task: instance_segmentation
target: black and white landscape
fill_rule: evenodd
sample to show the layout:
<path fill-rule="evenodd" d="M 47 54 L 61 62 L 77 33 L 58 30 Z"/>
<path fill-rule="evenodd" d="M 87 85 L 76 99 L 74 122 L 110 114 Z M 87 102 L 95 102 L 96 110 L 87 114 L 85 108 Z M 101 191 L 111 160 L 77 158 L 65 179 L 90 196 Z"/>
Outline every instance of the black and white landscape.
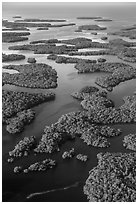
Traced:
<path fill-rule="evenodd" d="M 136 202 L 136 196 L 136 12 L 136 3 L 110 3 L 70 3 L 51 3 L 3 2 L 2 7 L 3 11 L 2 22 L 2 138 L 3 153 L 2 166 L 3 171 L 2 192 L 3 202 L 88 202 Z"/>

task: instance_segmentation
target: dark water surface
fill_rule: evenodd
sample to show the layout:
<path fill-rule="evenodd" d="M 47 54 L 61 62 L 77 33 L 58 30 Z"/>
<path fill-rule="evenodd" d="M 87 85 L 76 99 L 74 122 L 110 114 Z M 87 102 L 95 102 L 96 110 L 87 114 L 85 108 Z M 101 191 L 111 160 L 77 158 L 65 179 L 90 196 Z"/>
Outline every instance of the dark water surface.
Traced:
<path fill-rule="evenodd" d="M 88 172 L 97 164 L 97 160 L 96 155 L 100 152 L 131 152 L 127 150 L 122 146 L 122 140 L 124 135 L 135 132 L 135 124 L 130 125 L 113 125 L 117 128 L 120 128 L 123 132 L 121 136 L 109 139 L 111 145 L 108 149 L 104 149 L 89 147 L 85 144 L 78 138 L 75 139 L 75 141 L 66 142 L 61 148 L 61 152 L 50 155 L 45 154 L 41 155 L 36 155 L 38 156 L 31 155 L 27 158 L 24 158 L 15 162 L 14 164 L 7 165 L 6 158 L 7 158 L 7 154 L 4 155 L 3 162 L 3 192 L 5 192 L 5 196 L 8 192 L 13 193 L 12 201 L 21 201 L 21 200 L 25 201 L 27 196 L 33 193 L 50 190 L 57 189 L 65 188 L 67 186 L 71 186 L 68 190 L 58 190 L 50 193 L 43 194 L 39 196 L 35 196 L 28 200 L 35 201 L 33 200 L 42 201 L 50 201 L 52 197 L 58 201 L 68 201 L 68 199 L 65 195 L 71 193 L 72 197 L 71 196 L 72 201 L 82 201 L 80 200 L 86 201 L 85 197 L 82 193 L 82 188 L 86 179 L 88 176 Z M 25 175 L 19 174 L 21 175 L 15 175 L 11 170 L 14 166 L 19 165 L 27 166 L 30 163 L 45 159 L 46 158 L 52 158 L 57 160 L 58 164 L 56 168 L 46 172 L 42 173 L 32 173 Z M 61 156 L 63 152 L 68 149 L 73 147 L 75 148 L 76 153 L 82 153 L 88 155 L 89 159 L 87 163 L 82 163 L 74 158 L 68 161 L 62 160 Z M 72 186 L 76 181 L 78 183 L 76 186 Z"/>
<path fill-rule="evenodd" d="M 9 46 L 17 44 L 25 44 L 33 40 L 47 39 L 52 38 L 65 39 L 77 37 L 87 37 L 95 41 L 101 42 L 100 37 L 107 34 L 107 33 L 135 23 L 135 4 L 126 3 L 126 4 L 93 4 L 81 4 L 79 6 L 75 4 L 68 6 L 68 12 L 66 4 L 59 6 L 50 4 L 45 6 L 43 4 L 39 4 L 34 3 L 30 14 L 30 4 L 8 3 L 3 3 L 3 18 L 11 20 L 13 15 L 22 15 L 23 18 L 67 18 L 68 22 L 74 22 L 78 25 L 89 24 L 97 24 L 109 28 L 105 31 L 100 31 L 97 36 L 92 36 L 90 31 L 79 33 L 73 33 L 77 26 L 61 28 L 54 28 L 47 31 L 38 31 L 34 28 L 31 28 L 30 32 L 29 41 L 16 43 L 3 43 L 2 48 L 4 53 L 13 53 L 24 54 L 27 58 L 24 60 L 6 63 L 2 65 L 13 64 L 26 64 L 28 57 L 35 57 L 38 63 L 46 63 L 52 66 L 58 72 L 58 87 L 55 89 L 45 90 L 47 89 L 32 89 L 9 85 L 4 85 L 3 89 L 8 90 L 22 91 L 32 93 L 45 93 L 49 91 L 52 91 L 56 93 L 56 97 L 54 101 L 50 101 L 39 105 L 33 108 L 36 112 L 36 118 L 30 125 L 26 126 L 24 130 L 21 134 L 11 135 L 5 130 L 5 126 L 3 126 L 3 150 L 3 201 L 30 201 L 55 201 L 59 202 L 66 201 L 70 202 L 87 201 L 86 197 L 83 193 L 83 187 L 90 170 L 97 165 L 97 153 L 102 152 L 131 152 L 122 147 L 122 142 L 124 135 L 131 133 L 135 133 L 135 124 L 112 125 L 122 130 L 122 134 L 117 137 L 109 139 L 111 145 L 109 148 L 105 149 L 89 147 L 78 138 L 73 141 L 69 141 L 64 144 L 63 145 L 60 152 L 51 154 L 52 155 L 44 154 L 35 156 L 32 154 L 28 157 L 17 160 L 14 164 L 7 164 L 8 151 L 12 150 L 16 143 L 26 136 L 35 135 L 38 141 L 43 133 L 43 130 L 45 126 L 56 122 L 63 114 L 75 111 L 81 110 L 80 102 L 71 97 L 71 93 L 87 85 L 97 86 L 95 83 L 96 78 L 100 76 L 107 75 L 106 73 L 78 74 L 74 68 L 74 64 L 57 64 L 53 61 L 47 60 L 47 55 L 35 54 L 29 51 L 16 51 L 8 50 Z M 47 158 L 52 158 L 56 160 L 58 164 L 56 168 L 42 173 L 35 173 L 14 175 L 13 168 L 18 165 L 22 165 L 25 167 L 31 163 L 44 159 Z M 135 91 L 135 86 L 136 80 L 133 79 L 119 84 L 113 91 L 108 93 L 108 97 L 112 99 L 117 107 L 123 104 L 122 98 L 127 95 L 132 95 Z M 69 149 L 74 147 L 76 152 L 88 155 L 89 159 L 87 163 L 82 163 L 74 158 L 70 160 L 64 161 L 61 156 L 64 151 Z M 91 16 L 92 13 L 95 16 L 102 16 L 114 19 L 114 22 L 97 22 L 90 20 L 77 20 L 76 16 Z M 114 56 L 103 56 L 109 62 L 123 62 L 123 61 Z M 88 56 L 90 57 L 81 56 L 83 58 L 96 59 L 102 56 Z M 34 196 L 28 197 L 31 193 L 39 193 Z M 115 37 L 110 35 L 109 39 L 113 39 Z M 129 40 L 127 37 L 125 40 Z"/>

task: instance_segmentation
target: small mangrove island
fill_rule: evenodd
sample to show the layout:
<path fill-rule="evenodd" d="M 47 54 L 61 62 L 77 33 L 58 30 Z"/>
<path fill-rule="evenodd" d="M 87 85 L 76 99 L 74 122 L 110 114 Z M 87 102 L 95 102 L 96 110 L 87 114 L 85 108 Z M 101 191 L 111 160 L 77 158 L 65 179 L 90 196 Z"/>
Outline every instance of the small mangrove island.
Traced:
<path fill-rule="evenodd" d="M 95 24 L 96 25 L 83 25 L 78 27 L 79 30 L 96 30 L 97 31 L 104 30 L 108 29 L 105 27 L 101 27 Z"/>
<path fill-rule="evenodd" d="M 10 75 L 9 73 L 3 73 L 2 76 L 3 76 L 2 79 L 3 84 L 10 84 L 22 87 L 33 88 L 39 88 L 46 89 L 53 88 L 57 87 L 57 74 L 56 70 L 52 69 L 52 67 L 46 64 L 38 63 L 30 63 L 32 64 L 14 65 L 9 65 L 2 67 L 5 69 L 17 70 L 19 73 L 14 74 Z"/>
<path fill-rule="evenodd" d="M 24 19 L 20 20 L 22 19 L 18 20 L 14 21 L 16 22 L 66 22 L 66 20 L 64 19 L 46 19 L 32 18 L 26 18 Z"/>
<path fill-rule="evenodd" d="M 14 160 L 24 156 L 28 156 L 28 155 L 32 149 L 36 146 L 36 138 L 33 136 L 29 137 L 24 137 L 23 140 L 20 140 L 19 143 L 16 144 L 13 150 L 9 152 L 10 159 L 9 157 L 8 162 L 13 162 Z"/>
<path fill-rule="evenodd" d="M 6 54 L 2 53 L 2 62 L 16 61 L 17 59 L 17 61 L 20 60 L 24 60 L 25 58 L 25 56 L 24 55 L 14 54 Z"/>
<path fill-rule="evenodd" d="M 28 58 L 27 62 L 30 63 L 36 63 L 36 59 L 34 58 Z"/>
<path fill-rule="evenodd" d="M 69 159 L 73 157 L 74 157 L 75 153 L 75 152 L 74 148 L 70 149 L 69 151 L 65 151 L 62 155 L 62 158 L 65 159 Z"/>
<path fill-rule="evenodd" d="M 14 3 L 10 8 L 5 1 L 3 8 L 2 30 L 2 103 L 3 157 L 3 202 L 41 201 L 45 202 L 54 201 L 60 202 L 64 201 L 115 202 L 136 202 L 136 135 L 135 131 L 136 123 L 136 93 L 135 89 L 136 73 L 136 27 L 134 6 L 128 8 L 125 4 L 121 5 L 124 10 L 122 16 L 118 5 L 105 4 L 81 5 L 77 8 L 76 3 L 74 8 L 69 4 L 60 6 L 49 4 L 46 9 L 45 4 L 37 7 L 35 3 L 26 5 L 23 2 L 22 7 Z"/>
<path fill-rule="evenodd" d="M 102 19 L 103 18 L 98 16 L 95 16 L 91 17 L 77 17 L 77 19 L 88 20 L 98 19 Z"/>
<path fill-rule="evenodd" d="M 24 41 L 28 40 L 28 37 L 24 37 L 22 36 L 26 36 L 30 35 L 30 32 L 2 32 L 2 42 L 10 43 L 13 42 Z"/>
<path fill-rule="evenodd" d="M 76 159 L 82 162 L 86 162 L 88 160 L 88 156 L 87 155 L 79 154 L 76 156 Z"/>

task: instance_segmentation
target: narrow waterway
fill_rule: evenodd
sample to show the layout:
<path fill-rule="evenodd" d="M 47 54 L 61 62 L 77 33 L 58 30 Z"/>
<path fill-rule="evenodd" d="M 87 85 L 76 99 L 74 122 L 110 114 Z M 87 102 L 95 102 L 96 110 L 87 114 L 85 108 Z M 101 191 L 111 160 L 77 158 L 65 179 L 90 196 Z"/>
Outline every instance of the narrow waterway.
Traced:
<path fill-rule="evenodd" d="M 135 133 L 135 124 L 112 125 L 122 130 L 122 134 L 117 137 L 109 139 L 111 146 L 106 149 L 89 147 L 78 138 L 72 141 L 69 141 L 62 145 L 60 152 L 51 154 L 52 155 L 44 154 L 35 156 L 32 154 L 27 157 L 18 160 L 13 164 L 7 164 L 8 151 L 12 150 L 16 143 L 26 136 L 28 137 L 34 135 L 37 139 L 38 142 L 41 137 L 45 126 L 54 123 L 64 114 L 74 111 L 82 110 L 79 102 L 71 96 L 71 93 L 78 91 L 83 87 L 87 85 L 95 86 L 99 87 L 95 83 L 96 78 L 100 76 L 106 76 L 107 73 L 78 74 L 76 69 L 74 69 L 74 64 L 58 64 L 53 61 L 47 59 L 47 54 L 36 54 L 34 55 L 32 51 L 23 51 L 9 50 L 8 47 L 14 45 L 19 45 L 26 44 L 34 40 L 48 39 L 53 38 L 64 39 L 68 39 L 76 37 L 86 37 L 90 38 L 94 41 L 103 42 L 100 38 L 107 35 L 107 33 L 128 25 L 128 21 L 125 19 L 121 21 L 108 22 L 99 22 L 98 25 L 107 27 L 107 31 L 99 31 L 97 36 L 93 36 L 90 31 L 79 33 L 74 32 L 78 25 L 88 24 L 97 22 L 89 20 L 88 21 L 68 18 L 68 22 L 75 22 L 77 25 L 72 27 L 52 28 L 47 31 L 39 31 L 34 28 L 29 29 L 31 34 L 28 41 L 16 43 L 3 43 L 2 47 L 3 53 L 8 54 L 14 53 L 17 54 L 23 54 L 27 57 L 23 60 L 5 63 L 2 65 L 15 64 L 26 64 L 28 57 L 35 57 L 38 64 L 39 63 L 44 63 L 48 64 L 57 71 L 58 79 L 58 85 L 56 89 L 35 89 L 25 88 L 7 84 L 3 86 L 4 90 L 20 91 L 32 93 L 45 93 L 51 91 L 56 94 L 55 100 L 43 103 L 33 108 L 36 112 L 36 119 L 29 125 L 27 125 L 22 133 L 13 135 L 9 134 L 3 125 L 3 136 L 2 140 L 3 146 L 2 153 L 3 151 L 3 201 L 46 201 L 75 201 L 87 201 L 86 197 L 83 193 L 83 188 L 85 181 L 88 177 L 88 173 L 93 167 L 97 165 L 97 153 L 102 152 L 130 152 L 123 147 L 122 142 L 124 135 L 131 133 Z M 46 172 L 40 173 L 21 174 L 17 175 L 13 173 L 13 167 L 20 165 L 25 167 L 30 164 L 44 159 L 47 158 L 51 158 L 56 160 L 58 164 L 56 168 Z M 136 80 L 132 79 L 124 82 L 115 87 L 112 92 L 108 92 L 108 97 L 114 101 L 116 107 L 117 107 L 123 104 L 123 96 L 132 95 L 136 90 L 135 88 Z M 63 160 L 61 156 L 63 152 L 71 148 L 74 147 L 76 154 L 80 153 L 88 155 L 89 160 L 85 163 L 80 162 L 74 158 L 70 160 Z M 104 56 L 73 56 L 85 59 L 97 59 L 101 57 L 105 58 L 109 62 L 125 62 L 115 56 L 106 55 Z M 16 72 L 16 70 L 9 70 L 3 69 L 3 72 L 7 72 L 11 74 Z M 36 196 L 28 198 L 31 193 L 36 193 Z M 115 36 L 110 36 L 108 40 L 115 38 Z M 136 65 L 131 63 L 129 64 L 134 66 Z M 44 191 L 48 193 L 41 193 Z M 129 23 L 132 23 L 130 19 Z M 85 52 L 87 49 L 83 49 Z"/>

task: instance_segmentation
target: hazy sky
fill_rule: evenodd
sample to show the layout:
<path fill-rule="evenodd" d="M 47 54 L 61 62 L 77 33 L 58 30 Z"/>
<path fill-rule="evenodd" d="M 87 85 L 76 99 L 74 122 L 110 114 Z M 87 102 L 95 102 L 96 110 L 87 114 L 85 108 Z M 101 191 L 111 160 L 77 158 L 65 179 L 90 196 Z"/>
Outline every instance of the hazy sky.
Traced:
<path fill-rule="evenodd" d="M 127 17 L 134 18 L 136 14 L 136 3 L 134 2 L 84 2 L 55 2 L 3 2 L 2 5 L 3 13 L 3 17 L 9 16 L 10 14 L 13 15 L 18 15 L 27 16 L 31 15 L 34 17 L 40 16 L 40 14 L 45 17 L 66 17 L 87 16 L 96 16 L 100 15 L 119 18 L 123 18 Z"/>

